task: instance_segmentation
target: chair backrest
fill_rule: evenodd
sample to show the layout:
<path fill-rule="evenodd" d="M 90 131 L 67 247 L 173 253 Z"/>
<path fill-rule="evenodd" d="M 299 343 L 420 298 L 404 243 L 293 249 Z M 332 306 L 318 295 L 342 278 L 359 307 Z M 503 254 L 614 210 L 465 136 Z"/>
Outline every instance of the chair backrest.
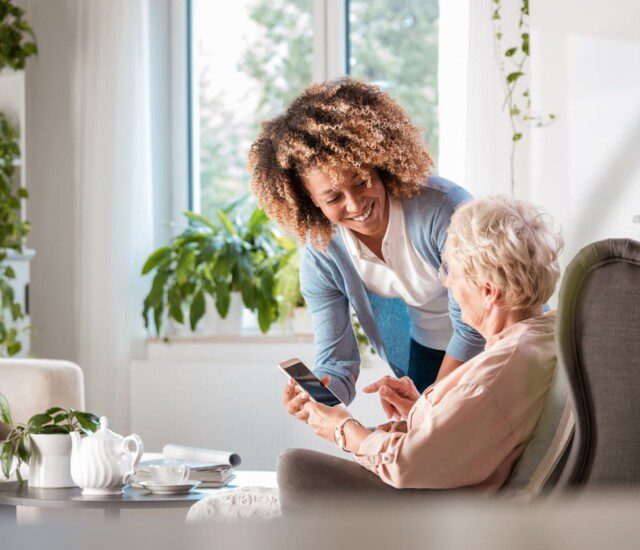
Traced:
<path fill-rule="evenodd" d="M 509 478 L 501 490 L 502 496 L 509 498 L 515 498 L 521 501 L 530 501 L 552 490 L 558 478 L 558 473 L 562 468 L 563 460 L 571 444 L 575 422 L 569 396 L 567 376 L 561 367 L 557 366 L 550 387 L 546 403 L 533 435 L 515 466 Z"/>
<path fill-rule="evenodd" d="M 638 396 L 640 385 L 640 243 L 630 239 L 611 239 L 594 243 L 581 250 L 566 269 L 559 296 L 557 335 L 559 361 L 569 380 L 569 392 L 576 423 L 574 438 L 558 483 L 559 488 L 569 489 L 580 485 L 599 486 L 622 486 L 640 484 L 640 400 Z"/>
<path fill-rule="evenodd" d="M 67 361 L 36 359 L 9 359 L 0 359 L 0 393 L 5 395 L 9 403 L 14 423 L 25 422 L 33 415 L 54 406 L 60 406 L 65 408 L 84 409 L 84 387 L 82 370 L 75 364 Z"/>

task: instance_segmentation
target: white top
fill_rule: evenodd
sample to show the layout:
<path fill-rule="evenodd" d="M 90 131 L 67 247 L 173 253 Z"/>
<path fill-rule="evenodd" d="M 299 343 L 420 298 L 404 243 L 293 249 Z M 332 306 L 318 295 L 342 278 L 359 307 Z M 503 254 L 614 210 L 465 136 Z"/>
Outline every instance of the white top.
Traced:
<path fill-rule="evenodd" d="M 340 226 L 340 231 L 354 265 L 367 290 L 386 298 L 401 298 L 409 307 L 409 312 L 412 322 L 412 338 L 422 345 L 434 349 L 442 350 L 446 349 L 453 331 L 449 315 L 447 290 L 443 286 L 436 271 L 420 256 L 412 242 L 408 232 L 401 203 L 389 197 L 389 221 L 382 245 L 383 262 L 350 230 Z"/>

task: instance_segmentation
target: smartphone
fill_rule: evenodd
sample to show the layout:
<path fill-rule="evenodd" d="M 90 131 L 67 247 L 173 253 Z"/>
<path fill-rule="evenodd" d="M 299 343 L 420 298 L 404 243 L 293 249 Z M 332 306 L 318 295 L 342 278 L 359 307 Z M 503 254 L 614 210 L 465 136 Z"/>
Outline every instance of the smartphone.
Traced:
<path fill-rule="evenodd" d="M 278 363 L 278 367 L 290 378 L 294 380 L 303 390 L 307 392 L 313 401 L 329 406 L 333 406 L 343 404 L 328 387 L 298 358 L 293 358 L 286 361 Z"/>

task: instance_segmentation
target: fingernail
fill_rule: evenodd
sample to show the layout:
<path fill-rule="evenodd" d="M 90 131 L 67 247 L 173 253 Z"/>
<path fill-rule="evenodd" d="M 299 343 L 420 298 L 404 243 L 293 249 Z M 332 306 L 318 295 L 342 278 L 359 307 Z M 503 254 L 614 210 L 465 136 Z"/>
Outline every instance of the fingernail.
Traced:
<path fill-rule="evenodd" d="M 306 399 L 308 398 L 308 394 L 305 392 L 304 392 L 300 394 L 300 396 L 302 399 Z"/>

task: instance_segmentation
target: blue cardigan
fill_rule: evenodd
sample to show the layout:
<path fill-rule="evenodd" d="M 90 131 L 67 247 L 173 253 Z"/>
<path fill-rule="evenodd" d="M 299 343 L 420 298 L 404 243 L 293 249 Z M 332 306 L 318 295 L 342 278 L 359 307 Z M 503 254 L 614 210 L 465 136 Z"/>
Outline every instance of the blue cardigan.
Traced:
<path fill-rule="evenodd" d="M 332 376 L 331 389 L 347 405 L 355 396 L 355 384 L 359 374 L 360 357 L 356 340 L 350 321 L 350 306 L 354 310 L 363 329 L 374 349 L 389 365 L 396 376 L 403 376 L 408 372 L 411 323 L 406 303 L 397 298 L 383 298 L 367 291 L 351 259 L 340 233 L 336 231 L 325 251 L 320 251 L 307 244 L 302 253 L 300 264 L 300 276 L 301 290 L 313 319 L 316 348 L 316 373 L 319 377 Z M 402 202 L 407 227 L 414 245 L 421 257 L 437 271 L 441 263 L 441 256 L 452 214 L 458 205 L 470 199 L 471 195 L 462 188 L 441 177 L 430 177 L 419 194 Z M 449 309 L 454 331 L 446 351 L 457 360 L 467 361 L 483 350 L 485 342 L 479 334 L 461 320 L 460 308 L 449 290 Z"/>

